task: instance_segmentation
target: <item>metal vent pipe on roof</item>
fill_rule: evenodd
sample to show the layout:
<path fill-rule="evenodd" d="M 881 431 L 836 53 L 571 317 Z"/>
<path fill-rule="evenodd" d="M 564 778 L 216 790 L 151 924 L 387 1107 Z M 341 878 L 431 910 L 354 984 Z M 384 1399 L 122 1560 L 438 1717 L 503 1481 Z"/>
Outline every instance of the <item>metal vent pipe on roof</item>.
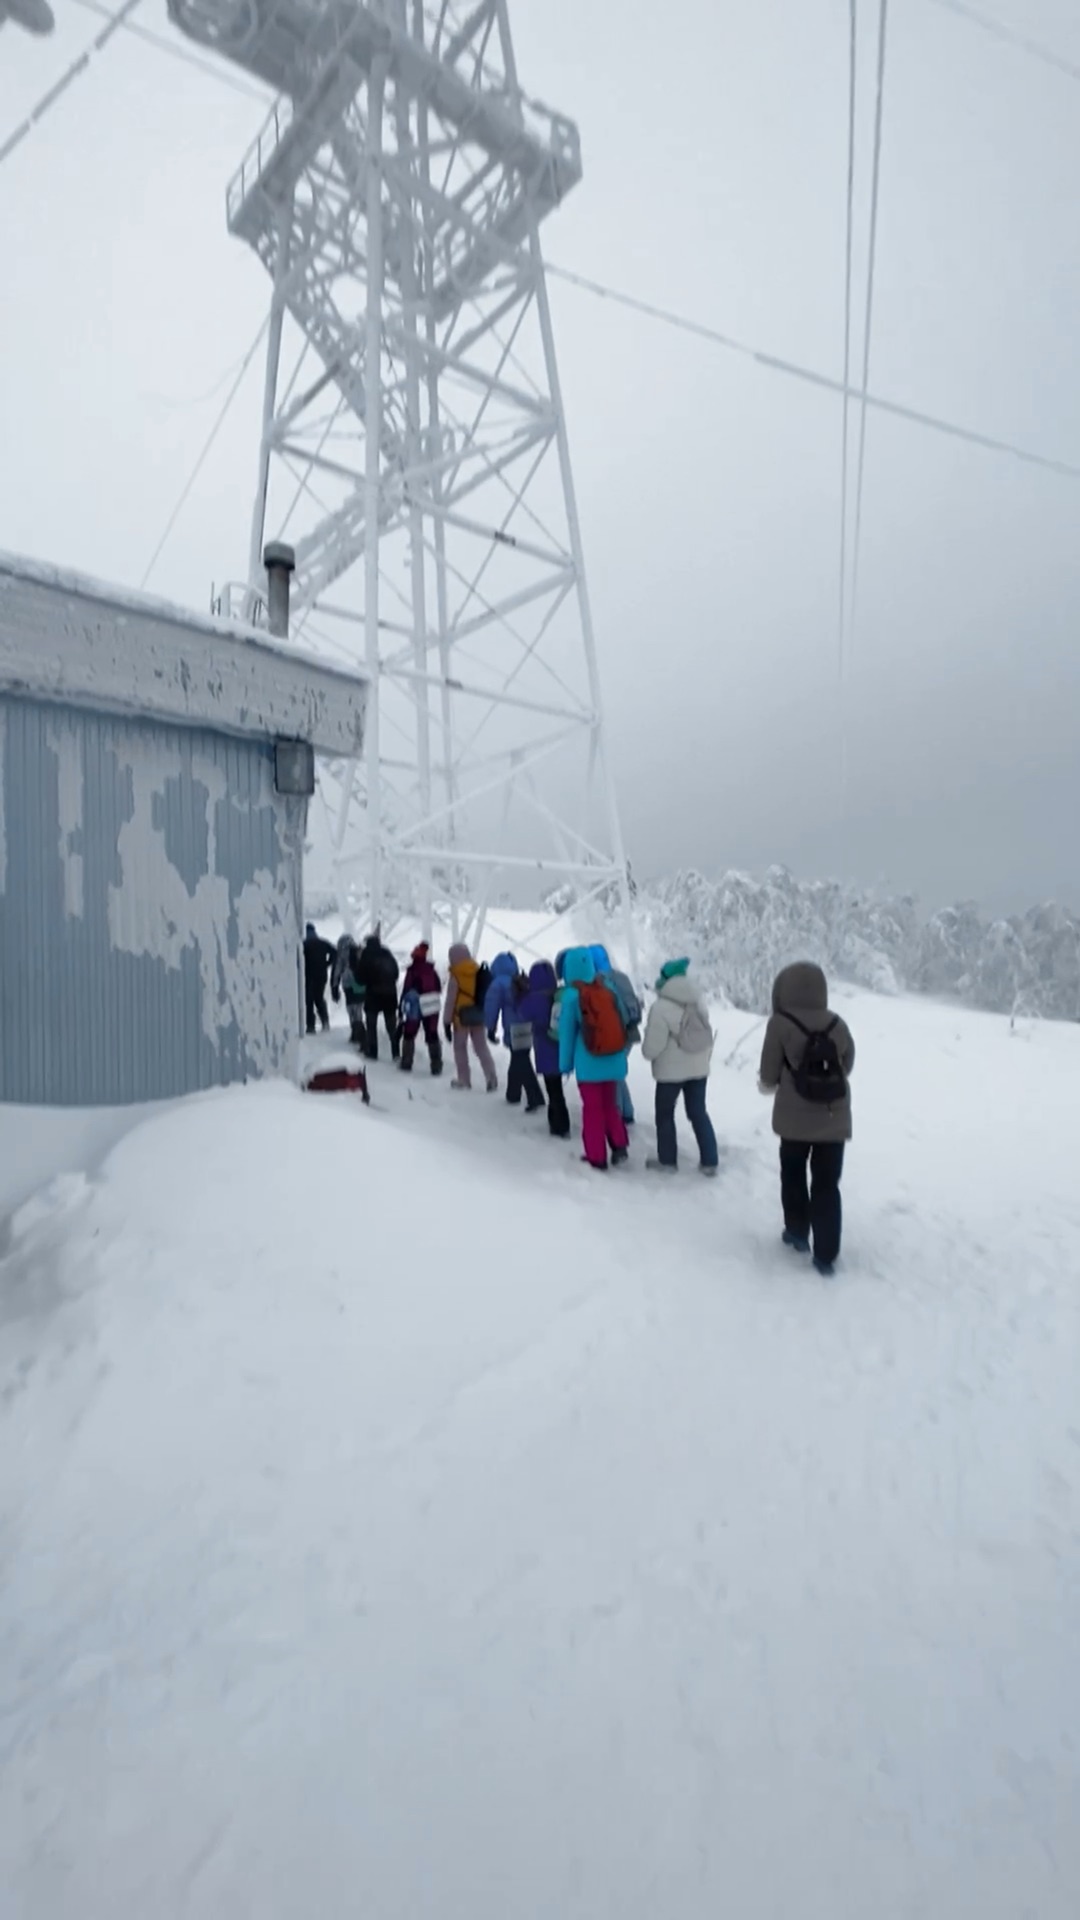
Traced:
<path fill-rule="evenodd" d="M 295 552 L 292 546 L 280 541 L 273 541 L 265 547 L 263 558 L 268 580 L 268 624 L 271 637 L 286 638 L 289 632 L 290 608 L 290 577 L 296 566 Z"/>

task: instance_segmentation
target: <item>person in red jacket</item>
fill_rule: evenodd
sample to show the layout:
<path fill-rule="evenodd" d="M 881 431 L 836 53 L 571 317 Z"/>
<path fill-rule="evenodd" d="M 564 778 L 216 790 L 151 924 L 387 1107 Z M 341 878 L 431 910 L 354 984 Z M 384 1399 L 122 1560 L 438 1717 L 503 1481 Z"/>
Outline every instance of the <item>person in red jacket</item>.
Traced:
<path fill-rule="evenodd" d="M 432 1076 L 438 1076 L 442 1073 L 443 1059 L 439 1028 L 439 1018 L 441 1003 L 441 983 L 438 973 L 431 960 L 428 943 L 422 942 L 413 950 L 403 984 L 400 1009 L 402 1028 L 402 1039 L 400 1063 L 402 1071 L 411 1072 L 414 1064 L 416 1040 L 422 1028 L 428 1050 Z"/>

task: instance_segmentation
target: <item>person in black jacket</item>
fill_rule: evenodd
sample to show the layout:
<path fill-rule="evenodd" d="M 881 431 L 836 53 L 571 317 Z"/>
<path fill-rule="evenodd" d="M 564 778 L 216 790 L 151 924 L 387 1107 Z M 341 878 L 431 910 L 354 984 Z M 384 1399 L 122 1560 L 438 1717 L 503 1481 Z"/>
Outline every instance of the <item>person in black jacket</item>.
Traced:
<path fill-rule="evenodd" d="M 328 1030 L 330 1022 L 326 999 L 326 992 L 328 976 L 335 959 L 335 949 L 318 935 L 314 924 L 307 923 L 303 945 L 305 993 L 306 1031 L 310 1035 L 316 1031 L 316 1014 L 323 1031 Z"/>
<path fill-rule="evenodd" d="M 365 940 L 355 970 L 356 978 L 365 990 L 364 1002 L 367 1042 L 366 1052 L 369 1059 L 376 1060 L 378 1056 L 378 1020 L 382 1014 L 390 1040 L 392 1056 L 396 1062 L 400 1052 L 400 1041 L 398 1029 L 398 963 L 390 950 L 383 945 L 378 929 Z"/>

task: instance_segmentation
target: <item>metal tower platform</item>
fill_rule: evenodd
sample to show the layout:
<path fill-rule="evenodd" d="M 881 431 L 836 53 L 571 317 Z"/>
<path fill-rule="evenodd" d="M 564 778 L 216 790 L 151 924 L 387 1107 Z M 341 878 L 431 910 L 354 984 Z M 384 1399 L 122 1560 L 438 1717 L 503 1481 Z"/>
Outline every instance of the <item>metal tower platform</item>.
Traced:
<path fill-rule="evenodd" d="M 189 36 L 269 83 L 282 95 L 227 192 L 228 227 L 256 251 L 272 279 L 264 413 L 244 610 L 257 616 L 264 592 L 261 557 L 266 537 L 288 537 L 298 554 L 293 603 L 303 638 L 364 660 L 376 686 L 364 765 L 333 768 L 327 796 L 342 891 L 362 887 L 374 919 L 410 908 L 429 921 L 433 895 L 485 906 L 502 873 L 573 881 L 581 897 L 629 893 L 615 797 L 605 757 L 599 674 L 538 228 L 582 176 L 576 126 L 525 97 L 518 84 L 505 0 L 458 7 L 439 0 L 169 0 L 170 15 Z"/>

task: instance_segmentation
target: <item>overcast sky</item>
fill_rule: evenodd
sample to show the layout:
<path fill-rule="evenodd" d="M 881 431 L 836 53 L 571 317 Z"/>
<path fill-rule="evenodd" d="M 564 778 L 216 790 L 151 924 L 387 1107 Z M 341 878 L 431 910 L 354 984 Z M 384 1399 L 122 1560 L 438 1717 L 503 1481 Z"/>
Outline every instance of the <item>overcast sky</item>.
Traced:
<path fill-rule="evenodd" d="M 553 301 L 627 843 L 640 873 L 785 862 L 807 877 L 837 875 L 1011 907 L 1051 894 L 1080 905 L 1080 484 L 873 414 L 868 431 L 859 618 L 842 687 L 837 663 L 840 402 L 560 284 Z M 258 262 L 224 231 L 223 190 L 264 116 L 258 102 L 122 33 L 0 170 L 0 545 L 137 585 L 234 372 L 265 314 L 269 289 Z M 513 14 L 522 84 L 581 123 L 586 181 L 544 231 L 549 258 L 836 376 L 842 368 L 847 101 L 847 0 L 515 0 Z M 1080 84 L 928 0 L 891 0 L 871 380 L 873 391 L 1080 465 Z M 247 382 L 151 580 L 153 590 L 205 607 L 212 581 L 243 575 L 258 429 L 258 374 Z M 48 41 L 0 30 L 0 141 L 97 30 L 92 13 L 57 0 L 58 32 Z M 855 288 L 861 317 L 866 269 L 877 0 L 862 0 Z M 985 9 L 1080 68 L 1080 11 L 1073 0 L 985 0 Z M 147 0 L 137 18 L 181 47 L 160 0 Z M 846 807 L 839 770 L 845 707 L 850 759 Z"/>

